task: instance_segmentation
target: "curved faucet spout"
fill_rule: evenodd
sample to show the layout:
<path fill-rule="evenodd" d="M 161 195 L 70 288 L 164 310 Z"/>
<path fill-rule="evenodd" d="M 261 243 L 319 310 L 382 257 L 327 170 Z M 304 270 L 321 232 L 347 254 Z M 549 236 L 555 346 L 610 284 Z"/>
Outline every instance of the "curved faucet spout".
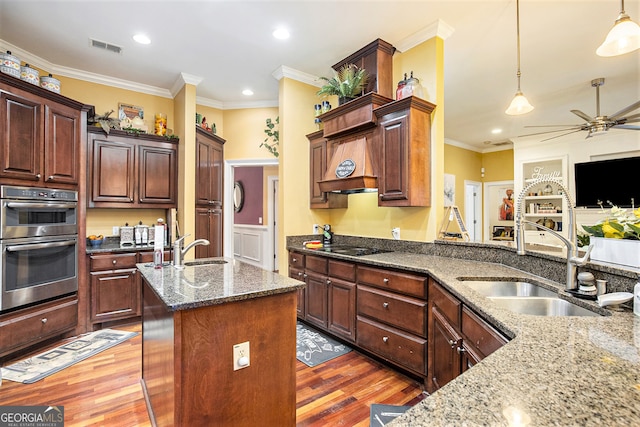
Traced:
<path fill-rule="evenodd" d="M 203 245 L 205 246 L 210 245 L 210 241 L 209 241 L 205 239 L 197 239 L 192 242 L 183 249 L 182 252 L 183 257 L 190 249 L 198 245 Z"/>
<path fill-rule="evenodd" d="M 197 239 L 192 242 L 184 248 L 181 246 L 185 243 L 183 239 L 188 235 L 185 235 L 174 242 L 173 254 L 174 258 L 173 263 L 174 267 L 178 269 L 184 269 L 184 255 L 191 249 L 196 246 L 201 245 L 208 245 L 211 243 L 205 239 Z"/>
<path fill-rule="evenodd" d="M 520 193 L 517 198 L 515 206 L 515 223 L 516 233 L 515 237 L 517 250 L 518 255 L 526 255 L 525 242 L 524 224 L 529 224 L 552 234 L 561 240 L 567 248 L 567 269 L 566 288 L 572 290 L 577 288 L 577 266 L 585 265 L 589 258 L 592 247 L 591 244 L 583 258 L 578 258 L 577 234 L 573 202 L 567 190 L 561 182 L 554 179 L 546 178 L 536 180 L 525 186 Z M 567 203 L 568 213 L 568 238 L 553 230 L 540 224 L 530 221 L 524 219 L 523 214 L 524 198 L 533 187 L 544 183 L 557 185 L 560 188 Z"/>

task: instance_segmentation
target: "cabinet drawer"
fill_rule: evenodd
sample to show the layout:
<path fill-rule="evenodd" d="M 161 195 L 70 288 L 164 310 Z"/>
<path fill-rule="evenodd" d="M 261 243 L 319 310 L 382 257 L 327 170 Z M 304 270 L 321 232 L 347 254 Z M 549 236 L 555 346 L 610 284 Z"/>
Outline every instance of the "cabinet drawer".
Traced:
<path fill-rule="evenodd" d="M 351 282 L 355 282 L 356 278 L 356 269 L 354 264 L 332 260 L 328 260 L 328 276 L 341 279 Z"/>
<path fill-rule="evenodd" d="M 4 316 L 0 321 L 0 354 L 6 354 L 14 349 L 35 343 L 42 339 L 73 328 L 77 325 L 78 308 L 76 297 L 66 299 L 45 304 L 41 306 L 26 309 Z"/>
<path fill-rule="evenodd" d="M 327 275 L 328 267 L 327 258 L 320 257 L 314 256 L 305 256 L 305 269 L 311 271 Z"/>
<path fill-rule="evenodd" d="M 425 338 L 427 329 L 426 303 L 423 301 L 361 285 L 358 285 L 357 296 L 357 314 L 367 316 L 381 322 L 392 325 Z"/>
<path fill-rule="evenodd" d="M 465 306 L 462 310 L 462 333 L 467 339 L 467 344 L 484 356 L 487 356 L 507 343 L 506 339 L 483 320 Z"/>
<path fill-rule="evenodd" d="M 362 266 L 358 266 L 357 271 L 358 282 L 388 290 L 400 292 L 420 298 L 426 299 L 426 294 L 427 278 L 423 276 L 367 267 Z"/>
<path fill-rule="evenodd" d="M 127 253 L 123 254 L 112 254 L 90 255 L 90 271 L 113 270 L 117 269 L 134 268 L 136 267 L 137 257 L 137 253 Z"/>
<path fill-rule="evenodd" d="M 454 297 L 447 291 L 431 279 L 429 287 L 429 300 L 433 305 L 438 307 L 439 311 L 443 314 L 450 323 L 452 325 L 458 328 L 460 327 L 461 302 Z"/>
<path fill-rule="evenodd" d="M 421 375 L 426 375 L 426 340 L 407 334 L 395 329 L 358 316 L 357 325 L 357 344 L 364 348 L 369 350 L 384 358 L 394 362 Z"/>
<path fill-rule="evenodd" d="M 147 251 L 143 252 L 139 252 L 139 256 L 138 261 L 140 263 L 146 263 L 153 262 L 154 260 L 154 252 L 150 251 Z M 167 262 L 171 260 L 171 251 L 167 250 L 163 251 L 163 259 L 166 263 Z"/>
<path fill-rule="evenodd" d="M 294 267 L 299 269 L 303 269 L 305 265 L 305 256 L 306 255 L 295 252 L 290 252 L 289 255 L 289 265 L 290 267 Z"/>

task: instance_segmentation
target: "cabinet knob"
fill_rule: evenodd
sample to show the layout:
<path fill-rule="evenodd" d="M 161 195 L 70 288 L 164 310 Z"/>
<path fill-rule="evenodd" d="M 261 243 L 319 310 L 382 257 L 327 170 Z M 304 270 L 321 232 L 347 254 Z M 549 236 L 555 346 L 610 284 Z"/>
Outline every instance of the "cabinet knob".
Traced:
<path fill-rule="evenodd" d="M 53 181 L 54 179 L 54 177 L 53 176 L 49 176 L 47 179 L 47 181 Z"/>
<path fill-rule="evenodd" d="M 452 349 L 453 348 L 456 346 L 456 341 L 452 340 L 449 340 L 448 342 Z"/>
<path fill-rule="evenodd" d="M 133 202 L 133 198 L 130 198 L 130 202 Z"/>
<path fill-rule="evenodd" d="M 304 275 L 303 273 L 303 277 L 306 278 L 309 276 L 305 273 Z"/>
<path fill-rule="evenodd" d="M 114 266 L 115 265 L 117 264 L 117 260 L 114 259 L 112 262 Z"/>
<path fill-rule="evenodd" d="M 292 262 L 295 263 L 297 262 L 297 258 L 292 258 Z"/>
<path fill-rule="evenodd" d="M 387 343 L 389 339 L 389 337 L 387 336 L 383 336 L 383 337 L 382 339 L 384 343 Z"/>
<path fill-rule="evenodd" d="M 327 279 L 326 282 L 327 285 L 330 285 L 332 283 L 330 279 Z"/>
<path fill-rule="evenodd" d="M 304 275 L 303 274 L 302 272 L 298 272 L 298 276 L 300 277 Z"/>
<path fill-rule="evenodd" d="M 457 347 L 457 352 L 461 354 L 467 351 L 465 350 L 467 349 L 465 349 L 461 347 Z"/>
<path fill-rule="evenodd" d="M 36 178 L 39 179 L 41 178 L 41 174 L 37 173 L 39 174 L 36 174 Z"/>
<path fill-rule="evenodd" d="M 384 278 L 383 281 L 384 284 L 388 284 L 389 283 L 389 279 L 388 278 Z"/>
<path fill-rule="evenodd" d="M 41 320 L 42 324 L 46 324 L 48 319 L 46 318 L 42 318 Z"/>
<path fill-rule="evenodd" d="M 386 309 L 387 308 L 389 307 L 389 303 L 388 302 L 384 302 L 382 305 L 382 307 Z"/>

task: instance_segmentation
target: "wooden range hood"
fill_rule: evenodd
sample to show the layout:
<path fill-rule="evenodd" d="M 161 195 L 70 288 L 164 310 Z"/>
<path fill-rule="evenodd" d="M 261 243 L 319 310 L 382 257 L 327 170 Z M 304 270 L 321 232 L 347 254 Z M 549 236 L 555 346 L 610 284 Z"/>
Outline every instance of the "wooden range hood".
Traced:
<path fill-rule="evenodd" d="M 323 136 L 329 140 L 333 145 L 325 174 L 323 180 L 318 182 L 321 191 L 326 192 L 355 193 L 371 191 L 377 191 L 378 186 L 377 171 L 378 159 L 374 157 L 380 152 L 375 147 L 374 129 L 377 124 L 376 116 L 373 111 L 378 107 L 394 101 L 374 92 L 370 92 L 320 116 L 324 127 Z"/>

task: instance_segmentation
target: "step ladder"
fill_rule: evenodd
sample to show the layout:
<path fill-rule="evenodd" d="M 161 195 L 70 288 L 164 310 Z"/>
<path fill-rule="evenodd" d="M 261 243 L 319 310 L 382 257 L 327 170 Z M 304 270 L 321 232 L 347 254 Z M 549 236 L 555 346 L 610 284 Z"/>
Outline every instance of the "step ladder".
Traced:
<path fill-rule="evenodd" d="M 438 236 L 439 239 L 446 240 L 460 240 L 469 241 L 471 240 L 462 218 L 458 206 L 449 206 L 445 208 L 445 215 L 442 222 Z M 457 224 L 458 231 L 451 232 L 447 230 L 453 221 Z"/>

